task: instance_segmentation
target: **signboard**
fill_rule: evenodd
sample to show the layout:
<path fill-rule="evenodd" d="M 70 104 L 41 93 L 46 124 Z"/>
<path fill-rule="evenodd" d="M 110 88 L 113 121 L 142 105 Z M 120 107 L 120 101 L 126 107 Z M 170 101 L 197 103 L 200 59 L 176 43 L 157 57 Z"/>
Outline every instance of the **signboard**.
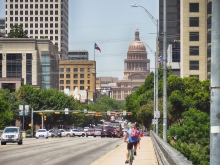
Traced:
<path fill-rule="evenodd" d="M 126 116 L 126 110 L 123 110 L 123 116 Z"/>
<path fill-rule="evenodd" d="M 85 114 L 88 113 L 87 109 L 84 109 L 84 112 Z"/>
<path fill-rule="evenodd" d="M 69 114 L 69 109 L 67 108 L 65 108 L 64 112 L 65 110 L 65 114 Z"/>
<path fill-rule="evenodd" d="M 23 116 L 23 112 L 24 114 L 24 116 L 28 116 L 29 109 L 29 105 L 19 105 L 19 116 Z"/>
<path fill-rule="evenodd" d="M 152 119 L 152 124 L 158 124 L 158 119 Z"/>
<path fill-rule="evenodd" d="M 154 111 L 154 118 L 160 118 L 160 111 Z"/>
<path fill-rule="evenodd" d="M 107 115 L 109 116 L 110 115 L 110 111 L 107 111 Z"/>

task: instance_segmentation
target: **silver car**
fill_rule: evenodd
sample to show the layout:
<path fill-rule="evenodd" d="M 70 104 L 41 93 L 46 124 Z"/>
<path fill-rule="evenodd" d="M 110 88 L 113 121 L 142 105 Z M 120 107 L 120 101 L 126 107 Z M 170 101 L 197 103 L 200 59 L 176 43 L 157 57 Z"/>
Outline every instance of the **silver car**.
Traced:
<path fill-rule="evenodd" d="M 45 129 L 38 129 L 35 136 L 36 136 L 36 139 L 41 138 L 48 138 L 49 134 L 47 130 Z"/>
<path fill-rule="evenodd" d="M 22 134 L 22 132 L 19 127 L 11 126 L 10 127 L 6 127 L 3 131 L 2 135 L 1 136 L 1 145 L 6 145 L 6 143 L 18 143 L 18 145 L 22 145 L 23 141 Z"/>

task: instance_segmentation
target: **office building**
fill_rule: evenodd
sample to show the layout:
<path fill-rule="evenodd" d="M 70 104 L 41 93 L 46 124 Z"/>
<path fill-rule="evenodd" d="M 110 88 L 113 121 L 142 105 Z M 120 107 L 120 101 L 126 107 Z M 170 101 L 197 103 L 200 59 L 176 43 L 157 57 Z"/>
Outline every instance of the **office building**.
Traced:
<path fill-rule="evenodd" d="M 210 67 L 211 61 L 211 28 L 212 0 L 185 0 L 181 2 L 181 10 L 180 8 L 181 14 L 181 77 L 187 77 L 196 76 L 202 81 L 210 77 L 211 71 Z"/>
<path fill-rule="evenodd" d="M 84 50 L 72 50 L 68 52 L 68 59 L 71 60 L 88 60 L 89 59 L 89 55 L 88 51 Z"/>
<path fill-rule="evenodd" d="M 166 3 L 167 3 L 166 8 L 167 11 L 166 14 L 167 23 L 166 21 L 167 28 L 166 30 L 167 38 L 167 43 L 173 42 L 175 40 L 180 40 L 180 0 L 167 0 Z M 164 14 L 163 12 L 164 4 L 163 6 L 164 1 L 163 0 L 159 0 L 159 35 L 160 33 L 159 40 L 159 54 L 162 55 L 163 53 L 163 35 L 162 35 L 164 31 L 163 28 L 163 18 Z M 167 46 L 168 48 L 168 43 Z"/>
<path fill-rule="evenodd" d="M 14 24 L 22 24 L 23 28 L 26 32 L 29 38 L 33 38 L 37 39 L 44 38 L 50 39 L 53 43 L 53 44 L 57 46 L 62 57 L 62 59 L 67 59 L 68 53 L 68 0 L 8 0 L 5 2 L 6 10 L 6 32 L 9 33 L 11 28 Z"/>
<path fill-rule="evenodd" d="M 5 18 L 0 18 L 0 37 L 5 37 L 5 32 L 6 34 L 5 29 Z"/>
<path fill-rule="evenodd" d="M 96 63 L 95 61 L 75 60 L 61 60 L 59 64 L 59 89 L 60 91 L 64 91 L 66 89 L 73 92 L 76 89 L 82 92 L 79 92 L 84 95 L 82 96 L 81 94 L 81 97 L 85 97 L 85 98 L 82 99 L 85 100 L 86 99 L 86 93 L 88 93 L 88 99 L 95 101 L 96 95 L 96 72 L 95 74 Z"/>
<path fill-rule="evenodd" d="M 58 90 L 58 80 L 59 62 L 58 49 L 50 40 L 46 39 L 19 38 L 0 38 L 0 88 L 6 88 L 11 85 L 13 90 L 17 90 L 23 84 L 29 84 L 37 88 L 48 89 L 53 88 Z"/>

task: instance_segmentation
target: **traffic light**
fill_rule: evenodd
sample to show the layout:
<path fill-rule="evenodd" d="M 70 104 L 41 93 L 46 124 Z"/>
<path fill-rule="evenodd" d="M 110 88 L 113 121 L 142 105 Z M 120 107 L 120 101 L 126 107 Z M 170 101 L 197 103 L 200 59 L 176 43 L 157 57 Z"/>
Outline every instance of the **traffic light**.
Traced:
<path fill-rule="evenodd" d="M 102 116 L 102 114 L 100 113 L 96 113 L 95 116 L 98 117 Z"/>
<path fill-rule="evenodd" d="M 44 114 L 44 121 L 46 121 L 46 116 Z"/>
<path fill-rule="evenodd" d="M 60 114 L 60 112 L 53 112 L 56 114 Z"/>
<path fill-rule="evenodd" d="M 78 112 L 72 112 L 72 114 L 78 114 Z"/>
<path fill-rule="evenodd" d="M 44 114 L 42 112 L 38 112 L 40 113 L 38 114 L 42 116 Z"/>
<path fill-rule="evenodd" d="M 29 126 L 30 127 L 33 125 L 30 123 Z"/>

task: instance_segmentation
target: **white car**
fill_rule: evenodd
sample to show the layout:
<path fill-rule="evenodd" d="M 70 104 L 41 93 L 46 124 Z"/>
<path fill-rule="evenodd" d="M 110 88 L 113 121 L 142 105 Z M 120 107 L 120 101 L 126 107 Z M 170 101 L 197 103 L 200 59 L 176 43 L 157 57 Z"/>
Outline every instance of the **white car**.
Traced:
<path fill-rule="evenodd" d="M 48 131 L 45 129 L 38 129 L 35 136 L 37 138 L 35 139 L 42 138 L 46 138 L 47 139 L 49 135 Z"/>
<path fill-rule="evenodd" d="M 80 136 L 79 137 L 81 136 L 84 137 L 85 136 L 85 132 L 83 130 L 73 129 L 71 131 L 72 133 L 72 137 L 76 136 Z"/>
<path fill-rule="evenodd" d="M 84 132 L 88 131 L 89 127 L 84 127 Z"/>

